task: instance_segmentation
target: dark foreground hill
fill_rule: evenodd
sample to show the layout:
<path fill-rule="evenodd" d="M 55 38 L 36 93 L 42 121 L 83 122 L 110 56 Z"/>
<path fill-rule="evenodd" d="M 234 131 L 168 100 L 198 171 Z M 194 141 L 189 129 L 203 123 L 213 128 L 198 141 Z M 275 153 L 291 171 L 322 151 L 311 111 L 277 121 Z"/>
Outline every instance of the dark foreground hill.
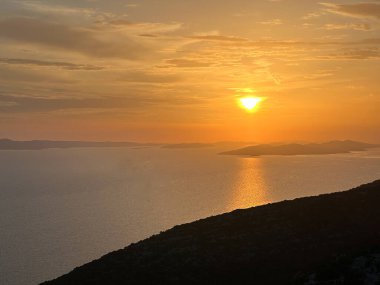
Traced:
<path fill-rule="evenodd" d="M 265 155 L 310 155 L 327 154 L 331 154 L 348 153 L 354 151 L 362 151 L 366 150 L 370 148 L 379 147 L 379 145 L 365 143 L 347 140 L 343 141 L 333 141 L 322 143 L 296 144 L 282 144 L 278 145 L 266 144 L 255 145 L 221 153 L 221 154 L 234 155 L 258 156 Z"/>
<path fill-rule="evenodd" d="M 46 283 L 44 285 L 75 284 L 257 284 L 261 285 L 278 284 L 380 284 L 380 180 L 348 191 L 282 202 L 233 212 L 182 225 L 117 251 L 108 254 L 99 259 L 77 268 L 68 274 Z"/>

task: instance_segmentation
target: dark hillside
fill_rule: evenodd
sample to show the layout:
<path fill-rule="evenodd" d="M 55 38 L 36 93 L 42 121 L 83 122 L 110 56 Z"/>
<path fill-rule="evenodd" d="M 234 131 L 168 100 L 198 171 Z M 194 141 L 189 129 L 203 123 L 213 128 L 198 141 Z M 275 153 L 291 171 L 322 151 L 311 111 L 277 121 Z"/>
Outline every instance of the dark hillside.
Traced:
<path fill-rule="evenodd" d="M 48 285 L 71 284 L 260 284 L 378 284 L 379 280 L 380 212 L 380 180 L 348 191 L 282 202 L 233 212 L 178 226 L 165 232 L 117 251 L 110 253 L 99 259 L 82 266 L 55 280 L 43 284 Z"/>

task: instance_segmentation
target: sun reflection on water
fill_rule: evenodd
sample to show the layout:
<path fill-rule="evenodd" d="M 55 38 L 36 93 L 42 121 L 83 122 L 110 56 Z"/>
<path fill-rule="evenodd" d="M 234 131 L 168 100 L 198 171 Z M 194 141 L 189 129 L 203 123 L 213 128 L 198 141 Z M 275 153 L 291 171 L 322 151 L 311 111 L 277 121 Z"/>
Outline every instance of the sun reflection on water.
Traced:
<path fill-rule="evenodd" d="M 264 204 L 270 202 L 267 193 L 267 186 L 265 182 L 263 168 L 262 164 L 262 160 L 258 158 L 244 158 L 240 160 L 241 166 L 235 181 L 232 191 L 230 202 L 227 207 L 229 212 L 235 209 L 242 209 Z"/>

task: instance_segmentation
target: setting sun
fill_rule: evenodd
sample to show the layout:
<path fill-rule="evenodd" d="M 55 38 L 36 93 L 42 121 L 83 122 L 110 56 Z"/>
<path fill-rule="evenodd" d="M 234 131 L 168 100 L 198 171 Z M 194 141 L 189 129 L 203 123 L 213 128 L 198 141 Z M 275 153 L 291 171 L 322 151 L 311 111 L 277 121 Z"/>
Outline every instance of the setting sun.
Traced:
<path fill-rule="evenodd" d="M 262 100 L 262 98 L 256 97 L 242 97 L 244 98 L 239 98 L 239 104 L 240 106 L 248 111 L 253 111 Z"/>

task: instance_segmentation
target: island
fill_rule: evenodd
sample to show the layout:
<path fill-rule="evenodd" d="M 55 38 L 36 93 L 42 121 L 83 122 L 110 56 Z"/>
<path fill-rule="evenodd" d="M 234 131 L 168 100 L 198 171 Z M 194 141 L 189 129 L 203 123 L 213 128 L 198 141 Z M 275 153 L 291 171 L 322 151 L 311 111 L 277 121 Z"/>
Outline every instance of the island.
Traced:
<path fill-rule="evenodd" d="M 380 283 L 380 180 L 347 191 L 286 201 L 240 210 L 200 220 L 192 223 L 180 225 L 147 239 L 110 253 L 98 259 L 75 269 L 71 272 L 54 280 L 43 283 L 44 285 L 129 284 L 257 284 L 261 285 L 312 284 L 354 284 L 359 285 Z"/>
<path fill-rule="evenodd" d="M 237 149 L 235 150 L 223 152 L 219 154 L 231 155 L 252 156 L 275 155 L 311 155 L 334 154 L 349 153 L 355 151 L 364 151 L 373 148 L 379 147 L 379 145 L 353 141 L 349 140 L 343 141 L 334 141 L 322 143 L 296 144 L 260 144 Z"/>
<path fill-rule="evenodd" d="M 184 149 L 201 148 L 214 147 L 215 145 L 216 144 L 204 143 L 179 143 L 177 144 L 166 144 L 162 146 L 162 148 L 171 149 Z"/>
<path fill-rule="evenodd" d="M 55 148 L 67 148 L 90 147 L 103 147 L 101 148 L 110 147 L 139 147 L 156 146 L 156 144 L 150 143 L 123 142 L 102 142 L 80 141 L 61 141 L 41 140 L 19 141 L 8 139 L 0 139 L 0 150 L 37 150 Z"/>

